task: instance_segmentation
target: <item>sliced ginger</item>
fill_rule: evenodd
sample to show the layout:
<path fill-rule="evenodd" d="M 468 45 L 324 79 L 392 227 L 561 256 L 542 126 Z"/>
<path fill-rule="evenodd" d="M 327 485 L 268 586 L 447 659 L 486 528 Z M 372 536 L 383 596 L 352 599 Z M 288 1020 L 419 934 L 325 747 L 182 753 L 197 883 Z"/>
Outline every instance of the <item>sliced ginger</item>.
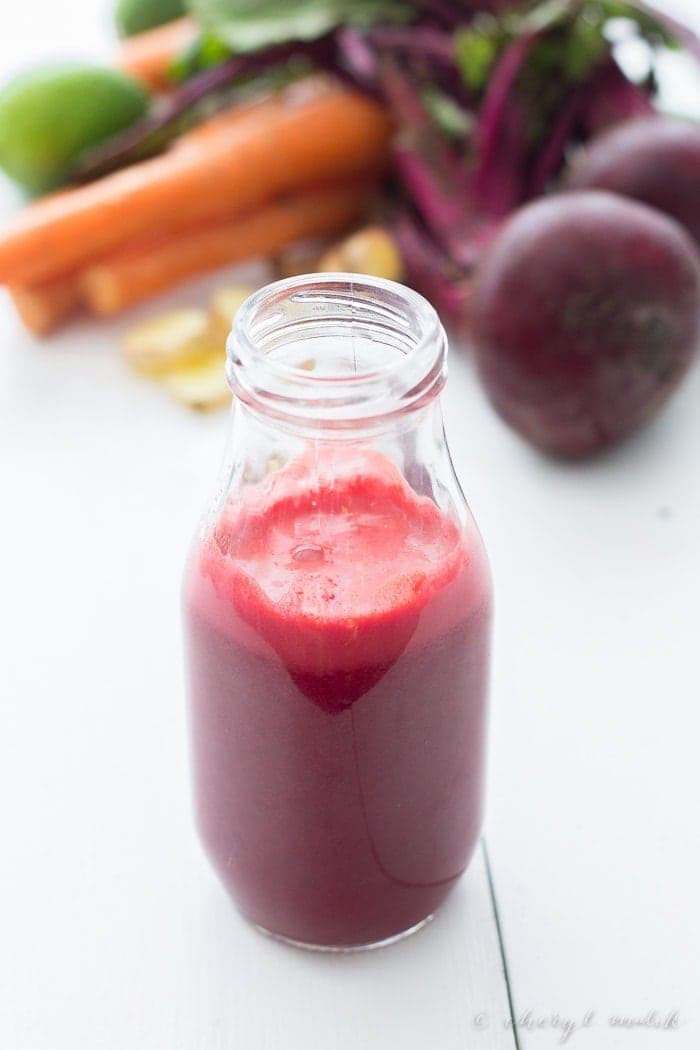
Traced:
<path fill-rule="evenodd" d="M 329 249 L 319 260 L 319 270 L 323 272 L 344 272 L 368 275 L 397 281 L 403 278 L 403 265 L 400 252 L 395 241 L 388 231 L 379 226 L 369 226 L 358 231 Z"/>
<path fill-rule="evenodd" d="M 165 387 L 179 402 L 190 408 L 200 411 L 208 411 L 224 407 L 231 402 L 231 392 L 226 379 L 225 356 L 218 351 L 199 363 L 183 366 L 169 372 L 163 381 Z"/>
<path fill-rule="evenodd" d="M 232 327 L 238 309 L 254 290 L 246 285 L 222 287 L 213 296 L 210 302 L 209 319 L 210 333 L 214 341 L 225 348 L 227 339 Z"/>
<path fill-rule="evenodd" d="M 134 327 L 125 337 L 122 346 L 124 357 L 133 369 L 147 376 L 158 377 L 169 373 L 171 369 L 200 361 L 208 355 L 217 344 L 212 342 L 208 316 L 205 311 L 194 308 L 182 308 L 158 315 Z"/>
<path fill-rule="evenodd" d="M 225 345 L 237 310 L 253 289 L 247 286 L 223 287 L 213 295 L 208 312 L 197 308 L 183 308 L 158 315 L 138 325 L 127 334 L 123 343 L 124 357 L 134 370 L 160 382 L 182 404 L 200 411 L 211 410 L 229 405 L 232 396 L 225 376 Z"/>

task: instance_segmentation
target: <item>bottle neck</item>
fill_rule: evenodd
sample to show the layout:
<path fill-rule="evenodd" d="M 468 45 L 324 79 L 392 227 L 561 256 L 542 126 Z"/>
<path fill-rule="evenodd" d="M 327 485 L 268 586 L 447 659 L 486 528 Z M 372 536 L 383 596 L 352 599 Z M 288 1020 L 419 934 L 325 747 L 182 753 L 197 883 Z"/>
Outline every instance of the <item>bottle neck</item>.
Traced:
<path fill-rule="evenodd" d="M 273 283 L 250 298 L 240 311 L 228 344 L 228 378 L 235 396 L 252 412 L 286 427 L 314 435 L 355 436 L 359 431 L 380 428 L 417 417 L 437 397 L 446 379 L 446 336 L 434 309 L 418 294 L 398 284 L 374 278 L 345 274 L 316 274 Z"/>

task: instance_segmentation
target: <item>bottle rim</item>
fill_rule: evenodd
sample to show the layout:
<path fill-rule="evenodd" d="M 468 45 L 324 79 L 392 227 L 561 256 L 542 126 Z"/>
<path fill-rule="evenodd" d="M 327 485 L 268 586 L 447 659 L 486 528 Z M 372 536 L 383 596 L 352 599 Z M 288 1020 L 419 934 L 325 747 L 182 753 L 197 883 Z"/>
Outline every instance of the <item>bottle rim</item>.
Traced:
<path fill-rule="evenodd" d="M 447 338 L 436 311 L 421 295 L 401 284 L 376 277 L 336 272 L 307 274 L 273 282 L 251 295 L 239 309 L 227 345 L 227 376 L 234 395 L 250 407 L 273 418 L 310 427 L 348 428 L 410 412 L 430 402 L 442 390 L 446 377 Z M 323 363 L 328 344 L 352 350 L 353 368 L 347 364 L 337 371 L 314 367 Z M 355 346 L 361 346 L 365 362 L 359 368 Z M 377 363 L 365 363 L 376 351 Z"/>

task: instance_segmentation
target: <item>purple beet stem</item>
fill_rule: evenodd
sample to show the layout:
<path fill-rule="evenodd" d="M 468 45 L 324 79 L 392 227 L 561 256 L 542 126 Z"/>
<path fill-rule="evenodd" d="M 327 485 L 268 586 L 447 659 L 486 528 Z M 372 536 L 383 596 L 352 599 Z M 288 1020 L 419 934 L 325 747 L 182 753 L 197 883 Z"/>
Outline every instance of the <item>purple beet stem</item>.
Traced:
<path fill-rule="evenodd" d="M 251 54 L 234 56 L 192 78 L 170 95 L 159 102 L 154 110 L 129 128 L 110 139 L 104 145 L 88 150 L 75 166 L 71 174 L 71 181 L 87 181 L 107 171 L 130 163 L 144 146 L 156 135 L 166 132 L 175 125 L 195 106 L 208 96 L 231 86 L 244 77 L 270 69 L 296 56 L 305 55 L 322 65 L 327 64 L 328 38 L 324 38 L 309 44 L 289 43 Z"/>

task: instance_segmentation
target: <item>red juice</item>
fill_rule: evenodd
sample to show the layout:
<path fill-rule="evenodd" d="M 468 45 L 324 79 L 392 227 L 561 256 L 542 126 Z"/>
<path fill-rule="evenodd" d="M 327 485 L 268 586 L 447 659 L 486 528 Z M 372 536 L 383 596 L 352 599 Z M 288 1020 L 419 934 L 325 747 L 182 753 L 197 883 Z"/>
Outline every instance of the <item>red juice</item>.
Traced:
<path fill-rule="evenodd" d="M 485 720 L 491 598 L 487 561 L 475 526 L 459 524 L 428 498 L 414 493 L 395 466 L 377 451 L 343 451 L 299 458 L 228 503 L 195 546 L 187 572 L 185 590 L 190 705 L 197 821 L 202 841 L 219 876 L 247 919 L 280 936 L 317 946 L 349 947 L 381 942 L 411 929 L 434 912 L 467 866 L 481 829 Z"/>

